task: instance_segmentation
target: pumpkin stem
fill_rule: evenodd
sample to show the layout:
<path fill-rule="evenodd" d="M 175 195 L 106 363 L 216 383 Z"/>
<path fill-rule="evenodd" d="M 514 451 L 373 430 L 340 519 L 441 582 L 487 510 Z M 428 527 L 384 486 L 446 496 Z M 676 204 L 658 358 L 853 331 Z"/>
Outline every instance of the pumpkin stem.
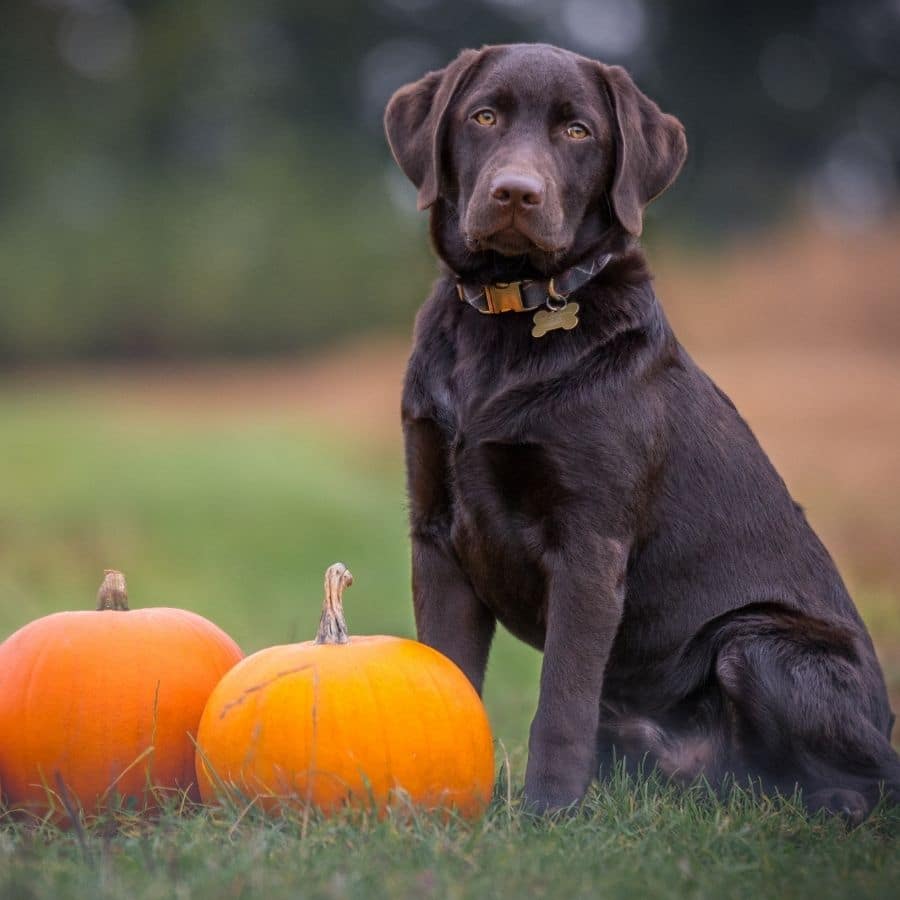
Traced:
<path fill-rule="evenodd" d="M 342 599 L 344 589 L 353 583 L 353 576 L 343 563 L 335 563 L 326 570 L 324 583 L 325 595 L 322 612 L 315 640 L 315 644 L 346 644 L 349 640 L 346 623 L 343 612 Z"/>
<path fill-rule="evenodd" d="M 126 580 L 123 574 L 116 570 L 109 569 L 104 571 L 104 579 L 97 593 L 97 610 L 116 610 L 125 611 L 129 609 L 128 604 Z"/>

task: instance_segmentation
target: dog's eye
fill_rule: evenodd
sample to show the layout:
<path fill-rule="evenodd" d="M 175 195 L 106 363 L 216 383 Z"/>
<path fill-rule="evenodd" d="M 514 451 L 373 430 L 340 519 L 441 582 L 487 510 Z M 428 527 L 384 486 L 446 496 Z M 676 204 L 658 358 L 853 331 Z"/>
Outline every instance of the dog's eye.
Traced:
<path fill-rule="evenodd" d="M 569 124 L 566 130 L 566 134 L 571 138 L 575 140 L 582 140 L 590 136 L 590 133 L 585 125 L 579 122 L 574 122 Z"/>
<path fill-rule="evenodd" d="M 491 109 L 481 109 L 474 113 L 471 118 L 479 125 L 485 127 L 489 127 L 495 125 L 497 120 L 496 115 Z"/>

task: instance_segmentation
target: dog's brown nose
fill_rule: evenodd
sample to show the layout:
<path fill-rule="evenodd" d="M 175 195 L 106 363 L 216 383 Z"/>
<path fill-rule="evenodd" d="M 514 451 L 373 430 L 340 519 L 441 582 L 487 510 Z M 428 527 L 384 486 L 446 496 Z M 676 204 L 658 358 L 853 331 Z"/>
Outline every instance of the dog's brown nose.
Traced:
<path fill-rule="evenodd" d="M 540 206 L 544 198 L 544 181 L 537 176 L 516 172 L 500 172 L 492 181 L 490 187 L 491 196 L 495 202 L 503 206 L 510 205 L 524 208 Z"/>

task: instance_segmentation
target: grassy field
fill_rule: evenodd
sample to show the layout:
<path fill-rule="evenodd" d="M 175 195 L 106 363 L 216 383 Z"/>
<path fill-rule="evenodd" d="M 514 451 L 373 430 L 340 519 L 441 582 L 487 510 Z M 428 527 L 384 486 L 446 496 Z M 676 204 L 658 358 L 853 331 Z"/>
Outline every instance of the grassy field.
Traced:
<path fill-rule="evenodd" d="M 321 417 L 292 414 L 290 401 L 254 386 L 256 413 L 230 409 L 230 385 L 220 380 L 220 409 L 214 414 L 188 394 L 178 399 L 106 373 L 103 391 L 62 381 L 11 384 L 0 396 L 0 637 L 46 611 L 91 607 L 104 566 L 121 568 L 128 575 L 132 606 L 175 604 L 212 617 L 249 652 L 269 644 L 313 636 L 320 606 L 322 571 L 333 560 L 346 561 L 357 578 L 346 598 L 349 627 L 357 633 L 412 634 L 402 473 L 395 443 L 379 441 L 362 413 L 357 420 L 357 441 Z M 756 803 L 740 793 L 721 803 L 700 788 L 682 794 L 652 779 L 596 787 L 581 816 L 557 822 L 534 822 L 519 812 L 516 797 L 523 776 L 528 723 L 535 704 L 539 656 L 503 634 L 496 641 L 485 697 L 498 742 L 500 789 L 488 817 L 478 825 L 424 819 L 344 822 L 261 821 L 253 811 L 194 811 L 184 818 L 170 812 L 151 822 L 122 817 L 75 832 L 27 828 L 7 817 L 0 818 L 0 897 L 479 897 L 502 896 L 876 897 L 893 895 L 900 877 L 898 812 L 881 812 L 851 834 L 836 822 L 807 821 L 793 804 Z M 882 648 L 899 645 L 895 597 L 874 591 L 859 597 Z M 896 684 L 897 658 L 889 657 L 888 675 Z"/>

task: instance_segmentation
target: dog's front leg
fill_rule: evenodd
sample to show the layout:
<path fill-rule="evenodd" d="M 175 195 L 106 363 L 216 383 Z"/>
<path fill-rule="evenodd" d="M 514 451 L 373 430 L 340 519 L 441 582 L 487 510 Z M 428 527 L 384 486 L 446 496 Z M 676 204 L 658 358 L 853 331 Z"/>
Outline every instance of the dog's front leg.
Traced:
<path fill-rule="evenodd" d="M 496 622 L 494 615 L 476 596 L 468 579 L 462 570 L 452 546 L 450 532 L 452 520 L 448 482 L 449 476 L 446 441 L 441 431 L 433 421 L 419 418 L 407 421 L 404 426 L 411 525 L 413 602 L 418 639 L 447 656 L 459 666 L 480 694 Z"/>
<path fill-rule="evenodd" d="M 460 667 L 480 695 L 496 620 L 486 606 L 478 600 L 450 549 L 432 536 L 424 537 L 414 533 L 412 543 L 413 598 L 418 639 L 446 655 Z"/>
<path fill-rule="evenodd" d="M 548 558 L 547 622 L 538 708 L 531 727 L 525 785 L 526 804 L 540 813 L 564 808 L 581 801 L 597 770 L 597 741 L 600 705 L 604 672 L 621 618 L 628 549 L 618 540 L 600 540 L 589 546 L 583 539 L 574 544 L 578 551 L 554 554 Z"/>

